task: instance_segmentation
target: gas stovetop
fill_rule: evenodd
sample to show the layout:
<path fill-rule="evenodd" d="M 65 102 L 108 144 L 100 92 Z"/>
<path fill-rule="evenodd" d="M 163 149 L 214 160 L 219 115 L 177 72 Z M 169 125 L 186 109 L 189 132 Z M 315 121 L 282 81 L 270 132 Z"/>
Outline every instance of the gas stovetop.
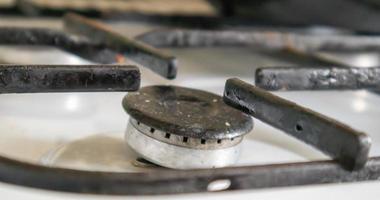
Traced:
<path fill-rule="evenodd" d="M 314 43 L 304 50 L 302 45 L 290 46 L 305 57 L 292 56 L 277 49 L 283 49 L 281 38 L 294 38 L 295 44 L 302 39 L 298 30 L 289 35 L 266 35 L 266 30 L 255 32 L 245 30 L 238 33 L 244 35 L 234 42 L 234 32 L 201 32 L 189 33 L 163 34 L 168 38 L 162 38 L 162 27 L 138 23 L 109 23 L 113 30 L 122 36 L 137 37 L 141 41 L 164 47 L 157 51 L 130 41 L 128 44 L 137 49 L 123 47 L 125 41 L 110 39 L 109 35 L 86 29 L 78 31 L 75 37 L 63 31 L 62 20 L 52 19 L 39 19 L 23 20 L 12 18 L 1 18 L 0 24 L 8 27 L 0 30 L 2 41 L 0 60 L 4 63 L 18 63 L 2 67 L 2 93 L 24 93 L 22 94 L 1 94 L 1 152 L 3 156 L 44 167 L 65 168 L 69 170 L 83 170 L 88 172 L 68 171 L 57 171 L 20 165 L 15 162 L 6 160 L 8 164 L 1 167 L 9 173 L 3 180 L 7 182 L 41 188 L 84 193 L 129 194 L 161 194 L 232 190 L 256 188 L 271 188 L 258 190 L 242 190 L 205 195 L 204 198 L 275 198 L 289 196 L 296 198 L 330 196 L 331 192 L 351 198 L 366 196 L 376 196 L 377 181 L 365 182 L 378 177 L 378 159 L 372 159 L 362 168 L 367 157 L 368 139 L 347 139 L 347 135 L 365 137 L 367 133 L 373 142 L 368 155 L 375 158 L 380 150 L 376 133 L 377 127 L 376 121 L 378 96 L 375 92 L 367 90 L 352 91 L 343 89 L 376 89 L 377 71 L 372 72 L 372 82 L 368 82 L 368 72 L 365 80 L 343 75 L 348 72 L 323 72 L 324 68 L 312 69 L 301 74 L 322 71 L 312 83 L 303 81 L 287 83 L 286 75 L 292 75 L 293 71 L 302 78 L 296 69 L 286 68 L 284 75 L 275 68 L 263 69 L 256 80 L 258 86 L 273 90 L 313 89 L 317 91 L 281 91 L 274 94 L 344 123 L 355 129 L 339 129 L 340 125 L 315 115 L 297 107 L 293 110 L 284 110 L 292 106 L 274 96 L 267 96 L 266 92 L 256 91 L 254 87 L 256 69 L 264 67 L 292 67 L 325 66 L 326 62 L 341 63 L 347 62 L 355 66 L 377 66 L 376 43 L 363 47 L 365 53 L 336 53 L 336 48 L 322 48 Z M 242 140 L 241 155 L 233 168 L 193 171 L 170 171 L 141 159 L 125 142 L 124 134 L 129 118 L 120 104 L 127 92 L 136 90 L 140 81 L 138 70 L 141 74 L 141 87 L 153 85 L 173 85 L 203 90 L 224 96 L 226 102 L 247 112 L 260 120 L 254 120 L 254 128 Z M 26 188 L 1 182 L 0 190 L 11 197 L 20 197 L 24 194 L 36 198 L 64 198 L 76 195 Z M 279 130 L 293 127 L 292 117 L 300 115 L 304 121 L 294 124 L 295 131 L 285 131 L 324 151 L 326 155 Z M 332 146 L 322 144 L 307 136 L 310 132 L 324 135 L 326 141 L 332 141 Z M 103 179 L 90 171 L 132 173 L 128 176 L 111 174 Z M 358 152 L 338 151 L 333 146 L 346 146 L 363 150 Z M 347 181 L 366 181 L 357 183 L 327 184 L 308 186 L 303 185 Z M 279 38 L 278 42 L 268 44 L 260 41 L 271 36 Z M 65 22 L 77 22 L 81 22 L 80 16 L 68 16 Z M 204 194 L 181 195 L 167 198 L 194 198 Z M 275 117 L 286 115 L 289 121 L 278 124 Z M 90 65 L 98 63 L 118 63 L 118 66 Z M 246 81 L 249 85 L 232 78 L 226 86 L 226 80 L 234 77 Z M 356 81 L 342 83 L 346 76 Z M 228 93 L 240 97 L 239 101 L 229 97 Z M 147 188 L 140 184 L 146 181 L 152 184 Z M 170 81 L 175 75 L 175 66 L 179 66 L 176 78 Z M 138 173 L 152 173 L 151 177 L 146 177 Z M 82 198 L 99 198 L 81 194 Z M 211 43 L 209 38 L 218 38 L 222 38 Z M 347 55 L 357 62 L 348 62 Z M 331 156 L 341 162 L 329 161 Z M 255 102 L 265 102 L 256 108 Z M 301 185 L 296 187 L 271 187 Z M 123 188 L 123 184 L 128 184 L 129 188 Z M 276 112 L 268 112 L 274 107 Z M 297 136 L 297 131 L 305 135 Z M 61 177 L 59 181 L 53 181 L 57 177 Z M 166 43 L 156 44 L 157 40 Z M 259 99 L 253 100 L 251 94 Z"/>

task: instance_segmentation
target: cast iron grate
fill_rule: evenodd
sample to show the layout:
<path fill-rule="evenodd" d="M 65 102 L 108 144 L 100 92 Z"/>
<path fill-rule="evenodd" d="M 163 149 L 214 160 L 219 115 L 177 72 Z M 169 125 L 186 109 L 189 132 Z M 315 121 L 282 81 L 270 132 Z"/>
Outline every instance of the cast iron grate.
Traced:
<path fill-rule="evenodd" d="M 149 194 L 164 194 L 249 189 L 300 185 L 349 182 L 376 180 L 380 179 L 380 157 L 367 158 L 370 145 L 369 137 L 348 127 L 341 123 L 304 108 L 236 79 L 229 79 L 226 84 L 224 98 L 225 102 L 255 117 L 260 119 L 313 146 L 330 156 L 334 160 L 254 166 L 179 171 L 179 170 L 160 169 L 155 173 L 121 173 L 95 172 L 40 166 L 14 160 L 4 157 L 0 157 L 0 181 L 32 187 L 54 190 L 83 193 L 140 195 Z M 140 75 L 137 67 L 120 65 L 116 66 L 111 65 L 69 66 L 62 65 L 54 66 L 48 66 L 2 65 L 0 72 L 0 93 L 73 92 L 77 91 L 86 92 L 109 91 L 133 91 L 138 90 L 140 82 Z M 172 58 L 159 51 L 133 40 L 115 34 L 102 24 L 74 15 L 70 15 L 65 18 L 70 29 L 87 36 L 89 38 L 73 38 L 65 33 L 42 29 L 8 28 L 0 29 L 0 44 L 49 45 L 56 46 L 85 57 L 83 54 L 94 53 L 90 58 L 109 50 L 112 56 L 107 56 L 106 63 L 110 62 L 109 58 L 119 53 L 135 56 L 157 73 L 168 78 L 175 78 Z M 264 117 L 269 113 L 274 109 L 281 115 L 294 116 L 285 121 L 277 121 Z M 307 134 L 313 134 L 317 138 L 328 143 L 319 143 L 315 140 L 307 140 Z M 322 126 L 330 132 L 323 133 L 319 132 L 314 126 Z M 216 187 L 217 183 L 223 183 L 225 187 Z M 89 35 L 90 31 L 94 31 L 95 35 Z"/>

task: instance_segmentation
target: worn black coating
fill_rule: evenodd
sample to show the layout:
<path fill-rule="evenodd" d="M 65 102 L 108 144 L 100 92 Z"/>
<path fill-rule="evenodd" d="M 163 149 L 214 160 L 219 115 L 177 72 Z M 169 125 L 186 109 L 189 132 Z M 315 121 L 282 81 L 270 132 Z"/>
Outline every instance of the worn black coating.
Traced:
<path fill-rule="evenodd" d="M 249 114 L 262 121 L 267 123 L 308 144 L 318 149 L 333 158 L 337 160 L 348 169 L 358 169 L 364 166 L 367 160 L 371 142 L 370 138 L 364 133 L 355 130 L 346 125 L 335 120 L 298 105 L 294 103 L 276 96 L 266 91 L 235 78 L 227 80 L 225 88 L 224 101 L 228 104 Z"/>
<path fill-rule="evenodd" d="M 43 166 L 19 161 L 0 156 L 0 181 L 8 183 L 37 188 L 69 192 L 82 193 L 121 195 L 140 195 L 171 194 L 201 192 L 207 192 L 209 184 L 216 180 L 230 181 L 230 186 L 224 190 L 235 190 L 265 188 L 313 184 L 337 183 L 376 180 L 380 180 L 380 157 L 376 157 L 370 158 L 363 168 L 355 171 L 349 171 L 342 167 L 335 161 L 321 161 L 298 163 L 277 164 L 257 166 L 233 167 L 214 169 L 188 170 L 180 170 L 158 169 L 157 171 L 145 173 L 119 173 L 107 172 L 85 171 L 60 168 Z M 29 88 L 28 84 L 19 84 L 26 89 L 15 88 L 5 91 L 6 93 L 25 92 L 29 92 Z M 71 81 L 64 77 L 58 77 L 62 82 Z M 41 77 L 36 82 L 41 82 L 45 78 Z M 45 88 L 41 88 L 41 92 L 45 92 Z M 67 88 L 67 90 L 75 90 L 75 88 Z M 89 92 L 93 90 L 85 87 Z M 61 92 L 61 87 L 56 89 Z M 83 86 L 79 85 L 77 86 L 83 89 Z M 191 102 L 194 100 L 185 98 Z M 71 84 L 63 84 L 67 86 Z M 118 83 L 115 87 L 119 87 Z M 32 92 L 40 92 L 36 90 Z"/>
<path fill-rule="evenodd" d="M 270 46 L 273 42 L 273 48 L 281 48 L 282 46 L 281 41 L 275 40 L 269 40 L 264 38 L 265 34 L 264 32 L 256 32 L 238 31 L 204 30 L 197 30 L 175 29 L 158 29 L 150 32 L 144 33 L 138 36 L 137 35 L 137 39 L 157 47 L 201 47 L 224 46 L 243 46 L 262 45 L 262 44 Z M 270 36 L 268 32 L 268 39 Z"/>
<path fill-rule="evenodd" d="M 138 121 L 153 128 L 173 134 L 195 138 L 210 139 L 224 139 L 238 137 L 248 133 L 253 127 L 253 122 L 251 117 L 229 106 L 224 103 L 222 97 L 215 94 L 204 91 L 176 86 L 149 86 L 141 88 L 138 92 L 130 93 L 123 99 L 123 105 L 128 114 Z"/>
<path fill-rule="evenodd" d="M 112 91 L 135 91 L 139 89 L 140 83 L 140 73 L 137 67 L 125 65 L 0 65 L 0 93 L 23 93 L 46 92 L 89 92 Z"/>
<path fill-rule="evenodd" d="M 332 51 L 369 51 L 380 50 L 380 37 L 376 36 L 364 36 L 339 34 L 329 35 L 317 35 L 287 32 L 282 32 L 277 30 L 269 31 L 254 30 L 250 31 L 226 30 L 197 30 L 175 29 L 159 29 L 141 35 L 136 38 L 140 40 L 157 47 L 193 47 L 216 46 L 252 46 L 274 50 L 289 50 L 299 52 Z"/>
<path fill-rule="evenodd" d="M 369 89 L 380 89 L 380 67 L 361 68 L 355 67 L 277 67 L 271 67 L 269 68 L 261 68 L 257 69 L 255 78 L 256 86 L 268 90 L 346 90 Z"/>
<path fill-rule="evenodd" d="M 218 16 L 189 15 L 173 14 L 167 15 L 157 14 L 122 12 L 123 13 L 117 12 L 111 13 L 104 13 L 103 16 L 109 20 L 118 21 L 127 21 L 147 23 L 157 25 L 162 25 L 166 27 L 186 28 L 199 29 L 218 29 L 224 26 L 228 26 L 239 25 L 245 24 L 242 19 L 235 19 L 231 20 L 231 18 L 225 18 Z M 252 25 L 252 20 L 250 24 Z"/>
<path fill-rule="evenodd" d="M 56 6 L 46 5 L 46 2 L 41 1 L 27 0 L 15 0 L 14 4 L 16 4 L 14 6 L 19 13 L 19 14 L 23 14 L 25 16 L 44 16 L 44 17 L 48 16 L 59 17 L 63 15 L 68 12 L 74 12 L 82 14 L 93 17 L 100 17 L 102 12 L 104 12 L 100 9 L 90 9 L 92 8 L 87 9 L 80 6 L 71 8 L 60 7 Z M 76 2 L 72 2 L 73 5 Z"/>
<path fill-rule="evenodd" d="M 117 62 L 117 53 L 109 49 L 106 45 L 93 42 L 83 38 L 78 38 L 63 32 L 42 28 L 32 28 L 10 27 L 0 27 L 0 44 L 7 45 L 18 45 L 41 46 L 50 46 L 62 49 L 69 52 L 77 55 L 81 57 L 95 62 L 104 63 L 112 63 Z"/>
<path fill-rule="evenodd" d="M 173 170 L 161 169 L 154 172 L 144 173 L 127 173 L 95 172 L 40 166 L 5 158 L 0 156 L 0 181 L 8 183 L 44 189 L 81 193 L 105 194 L 120 195 L 140 195 L 171 194 L 201 192 L 207 192 L 208 185 L 216 180 L 225 180 L 231 183 L 227 191 L 235 190 L 252 189 L 317 184 L 351 182 L 375 180 L 380 180 L 380 157 L 371 158 L 363 168 L 357 171 L 351 172 L 344 169 L 334 161 L 327 161 L 281 164 L 240 167 L 234 167 L 214 169 L 190 170 Z"/>
<path fill-rule="evenodd" d="M 104 43 L 111 49 L 122 54 L 148 68 L 162 76 L 163 76 L 169 79 L 174 79 L 176 77 L 177 69 L 176 58 L 152 47 L 148 45 L 133 39 L 129 39 L 129 38 L 114 31 L 109 27 L 105 24 L 98 21 L 87 18 L 74 14 L 69 14 L 64 17 L 65 28 L 72 32 L 88 37 L 90 40 L 99 42 L 100 43 Z"/>
<path fill-rule="evenodd" d="M 248 46 L 262 50 L 275 51 L 282 51 L 296 56 L 321 62 L 333 66 L 348 66 L 346 63 L 321 55 L 320 52 L 348 52 L 350 53 L 380 51 L 380 36 L 374 36 L 352 35 L 341 31 L 333 29 L 332 33 L 323 35 L 317 34 L 312 34 L 313 30 L 292 28 L 270 29 L 257 29 L 255 30 L 244 31 L 240 30 L 195 30 L 173 29 L 160 29 L 145 33 L 136 37 L 138 39 L 154 46 L 159 47 L 202 47 L 225 46 Z"/>

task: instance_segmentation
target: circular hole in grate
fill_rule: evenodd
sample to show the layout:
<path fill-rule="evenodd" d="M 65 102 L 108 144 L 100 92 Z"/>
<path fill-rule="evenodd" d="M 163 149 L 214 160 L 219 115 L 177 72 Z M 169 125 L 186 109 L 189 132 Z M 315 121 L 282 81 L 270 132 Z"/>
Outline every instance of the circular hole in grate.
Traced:
<path fill-rule="evenodd" d="M 303 131 L 303 126 L 299 124 L 296 124 L 295 128 L 297 132 L 299 132 Z"/>

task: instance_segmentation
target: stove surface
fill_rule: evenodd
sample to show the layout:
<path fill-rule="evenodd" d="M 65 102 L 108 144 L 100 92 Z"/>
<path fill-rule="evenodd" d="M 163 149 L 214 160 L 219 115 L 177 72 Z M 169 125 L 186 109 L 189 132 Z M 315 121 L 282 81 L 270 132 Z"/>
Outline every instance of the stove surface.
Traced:
<path fill-rule="evenodd" d="M 155 167 L 142 167 L 135 164 L 137 156 L 126 145 L 123 137 L 129 117 L 122 108 L 121 102 L 126 93 L 65 93 L 63 94 L 5 94 L 0 96 L 0 153 L 9 157 L 38 164 L 88 170 L 137 172 L 142 171 L 154 171 Z M 178 57 L 179 63 L 178 77 L 174 80 L 167 80 L 140 66 L 142 77 L 142 86 L 161 84 L 175 85 L 206 90 L 222 96 L 225 82 L 228 78 L 237 77 L 250 83 L 254 84 L 254 73 L 256 68 L 266 66 L 302 66 L 317 65 L 311 61 L 299 60 L 280 54 L 273 54 L 252 48 L 192 48 L 190 49 L 163 49 Z M 372 146 L 370 156 L 380 156 L 380 135 L 376 134 L 380 126 L 377 122 L 380 110 L 377 105 L 380 100 L 380 96 L 368 91 L 339 91 L 275 92 L 280 96 L 343 122 L 358 130 L 366 132 L 372 139 Z M 144 196 L 140 199 L 234 199 L 238 198 L 275 199 L 281 198 L 304 199 L 327 199 L 343 196 L 347 199 L 356 199 L 360 198 L 375 199 L 380 193 L 378 189 L 380 182 L 363 182 L 355 183 L 316 185 L 215 193 L 159 196 Z M 328 159 L 325 155 L 273 128 L 255 119 L 255 129 L 244 138 L 242 150 L 242 155 L 236 166 L 308 161 Z M 0 60 L 4 63 L 37 64 L 86 64 L 90 62 L 57 49 L 45 47 L 22 47 L 0 46 Z M 47 191 L 0 183 L 0 194 L 11 199 L 129 199 L 136 197 L 103 196 L 76 194 Z M 60 21 L 53 19 L 32 19 L 28 21 L 21 19 L 0 17 L 0 26 L 33 26 L 61 29 L 62 25 Z M 130 37 L 157 27 L 136 23 L 115 23 L 111 26 Z M 360 63 L 375 66 L 379 64 L 373 59 L 366 59 L 365 54 Z"/>

